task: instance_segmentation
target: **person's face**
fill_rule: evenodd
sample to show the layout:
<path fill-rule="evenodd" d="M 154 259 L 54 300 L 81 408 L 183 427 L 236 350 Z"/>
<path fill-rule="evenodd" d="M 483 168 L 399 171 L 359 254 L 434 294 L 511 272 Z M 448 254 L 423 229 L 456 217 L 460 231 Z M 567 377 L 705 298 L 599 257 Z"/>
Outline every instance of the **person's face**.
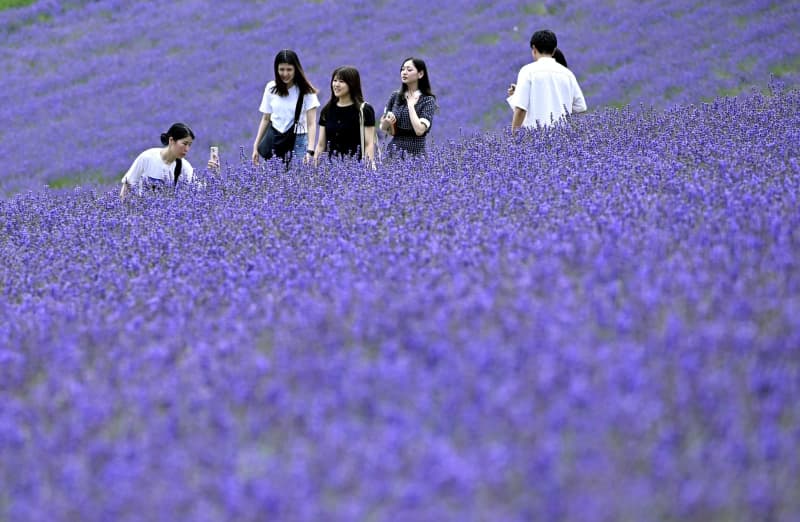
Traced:
<path fill-rule="evenodd" d="M 348 84 L 338 77 L 335 77 L 332 82 L 332 90 L 334 94 L 337 98 L 341 98 L 350 94 L 350 92 Z"/>
<path fill-rule="evenodd" d="M 176 158 L 184 158 L 188 153 L 192 145 L 193 141 L 191 137 L 187 135 L 187 137 L 176 140 L 170 137 L 169 146 L 175 154 Z"/>
<path fill-rule="evenodd" d="M 408 60 L 402 65 L 401 70 L 401 79 L 402 83 L 407 84 L 413 84 L 417 82 L 424 76 L 424 72 L 417 70 L 412 60 Z"/>
<path fill-rule="evenodd" d="M 278 74 L 280 78 L 285 84 L 290 85 L 292 84 L 294 79 L 295 73 L 295 66 L 285 63 L 278 64 Z"/>

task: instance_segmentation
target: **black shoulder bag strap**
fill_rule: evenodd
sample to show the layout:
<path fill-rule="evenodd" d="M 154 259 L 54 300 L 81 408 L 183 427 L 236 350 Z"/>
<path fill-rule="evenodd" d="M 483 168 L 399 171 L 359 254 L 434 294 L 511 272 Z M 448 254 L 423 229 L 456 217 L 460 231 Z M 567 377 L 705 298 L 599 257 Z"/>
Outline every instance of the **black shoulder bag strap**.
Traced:
<path fill-rule="evenodd" d="M 299 92 L 298 100 L 296 105 L 294 117 L 293 131 L 296 135 L 297 126 L 299 121 L 300 115 L 302 108 L 304 96 L 304 92 Z M 299 85 L 298 88 L 299 90 Z"/>
<path fill-rule="evenodd" d="M 173 186 L 175 187 L 177 184 L 180 175 L 182 170 L 182 162 L 181 158 L 177 158 L 176 160 L 176 164 L 174 174 L 174 182 Z"/>
<path fill-rule="evenodd" d="M 292 157 L 296 141 L 297 133 L 297 128 L 303 103 L 304 93 L 300 90 L 298 97 L 298 99 L 295 110 L 293 127 L 292 125 L 291 130 L 290 148 L 287 152 L 284 162 L 287 170 L 288 170 L 290 162 L 290 158 Z M 299 91 L 299 85 L 298 88 Z"/>

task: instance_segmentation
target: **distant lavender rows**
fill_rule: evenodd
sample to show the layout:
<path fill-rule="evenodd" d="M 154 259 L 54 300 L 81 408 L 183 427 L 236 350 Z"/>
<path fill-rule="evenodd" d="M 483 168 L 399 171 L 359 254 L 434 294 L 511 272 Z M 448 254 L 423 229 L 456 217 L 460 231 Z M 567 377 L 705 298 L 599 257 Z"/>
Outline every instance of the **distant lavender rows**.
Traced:
<path fill-rule="evenodd" d="M 605 109 L 575 120 L 567 127 L 510 138 L 503 133 L 445 143 L 427 160 L 382 166 L 375 173 L 353 164 L 326 165 L 316 171 L 258 170 L 232 159 L 204 191 L 120 202 L 113 192 L 21 193 L 0 206 L 0 520 L 51 521 L 164 520 L 578 520 L 787 521 L 800 519 L 800 234 L 800 93 L 796 90 L 768 97 L 757 94 L 661 112 Z"/>
<path fill-rule="evenodd" d="M 529 57 L 528 40 L 532 31 L 547 26 L 557 31 L 562 46 L 585 91 L 590 108 L 641 103 L 661 108 L 735 94 L 754 85 L 764 88 L 773 72 L 789 85 L 798 85 L 800 49 L 795 29 L 800 25 L 800 8 L 796 2 L 663 0 L 602 2 L 591 1 L 491 2 L 406 2 L 401 10 L 394 2 L 292 2 L 275 12 L 275 3 L 176 1 L 165 11 L 163 2 L 107 2 L 36 2 L 32 7 L 0 12 L 0 31 L 5 42 L 0 50 L 0 105 L 0 150 L 3 154 L 0 189 L 6 196 L 21 190 L 118 180 L 138 152 L 157 143 L 158 134 L 176 119 L 189 123 L 199 136 L 190 160 L 203 165 L 208 145 L 221 144 L 224 154 L 251 147 L 262 88 L 271 75 L 271 60 L 278 49 L 296 48 L 324 100 L 329 96 L 328 76 L 334 67 L 350 62 L 362 70 L 367 99 L 380 110 L 397 84 L 400 60 L 413 54 L 426 58 L 441 109 L 434 122 L 432 138 L 442 143 L 481 130 L 499 130 L 510 123 L 510 114 L 503 100 L 505 89 Z"/>

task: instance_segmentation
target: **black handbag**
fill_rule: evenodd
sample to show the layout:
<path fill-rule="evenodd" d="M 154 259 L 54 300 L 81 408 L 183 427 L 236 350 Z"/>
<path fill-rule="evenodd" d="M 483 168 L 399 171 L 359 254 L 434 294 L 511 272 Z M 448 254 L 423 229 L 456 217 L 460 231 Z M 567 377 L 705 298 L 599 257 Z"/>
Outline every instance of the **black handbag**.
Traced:
<path fill-rule="evenodd" d="M 176 158 L 176 165 L 174 173 L 174 176 L 173 187 L 176 187 L 180 176 L 182 171 L 182 162 L 181 158 Z"/>
<path fill-rule="evenodd" d="M 257 150 L 260 156 L 266 160 L 270 159 L 274 156 L 278 156 L 287 163 L 291 160 L 296 140 L 296 131 L 302 107 L 304 94 L 301 92 L 298 97 L 297 105 L 296 105 L 293 125 L 285 132 L 281 132 L 275 129 L 271 121 L 268 126 L 264 135 L 258 145 Z"/>

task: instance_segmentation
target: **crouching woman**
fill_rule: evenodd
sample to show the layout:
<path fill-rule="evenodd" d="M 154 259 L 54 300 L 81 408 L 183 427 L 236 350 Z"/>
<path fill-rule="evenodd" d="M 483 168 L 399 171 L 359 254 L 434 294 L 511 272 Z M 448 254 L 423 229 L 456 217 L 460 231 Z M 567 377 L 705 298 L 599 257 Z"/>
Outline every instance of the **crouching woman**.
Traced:
<path fill-rule="evenodd" d="M 194 170 L 191 164 L 185 158 L 191 148 L 195 135 L 189 127 L 182 123 L 174 123 L 167 132 L 161 134 L 161 142 L 163 146 L 147 149 L 138 156 L 122 179 L 122 187 L 119 196 L 124 200 L 131 191 L 135 191 L 140 196 L 149 190 L 155 191 L 168 187 L 175 187 L 179 181 L 194 183 Z"/>

